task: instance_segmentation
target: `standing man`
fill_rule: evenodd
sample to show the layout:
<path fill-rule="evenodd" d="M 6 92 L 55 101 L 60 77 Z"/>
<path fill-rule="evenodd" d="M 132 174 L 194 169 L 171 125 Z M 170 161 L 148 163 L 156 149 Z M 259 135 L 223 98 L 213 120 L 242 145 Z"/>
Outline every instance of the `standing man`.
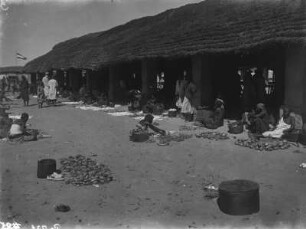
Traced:
<path fill-rule="evenodd" d="M 48 77 L 49 73 L 47 72 L 46 71 L 44 78 L 43 76 L 42 80 L 44 87 L 44 92 L 45 98 L 48 98 L 49 90 L 49 84 L 48 86 L 49 79 L 49 75 Z"/>

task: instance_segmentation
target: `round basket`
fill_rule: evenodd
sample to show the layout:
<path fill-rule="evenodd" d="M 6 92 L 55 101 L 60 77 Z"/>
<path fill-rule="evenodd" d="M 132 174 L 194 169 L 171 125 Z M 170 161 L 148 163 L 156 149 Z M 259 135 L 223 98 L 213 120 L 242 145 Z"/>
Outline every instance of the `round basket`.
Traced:
<path fill-rule="evenodd" d="M 134 142 L 144 142 L 148 140 L 149 139 L 149 135 L 146 133 L 132 133 L 130 136 L 130 140 Z"/>
<path fill-rule="evenodd" d="M 47 178 L 47 176 L 52 174 L 52 173 L 56 171 L 56 160 L 52 159 L 43 159 L 38 161 L 37 177 L 40 178 Z"/>
<path fill-rule="evenodd" d="M 234 122 L 236 123 L 232 123 L 228 125 L 229 130 L 228 131 L 229 133 L 234 134 L 239 134 L 243 132 L 243 124 L 240 122 Z"/>
<path fill-rule="evenodd" d="M 233 215 L 247 215 L 259 212 L 260 207 L 259 190 L 259 185 L 254 182 L 246 180 L 233 180 L 229 181 L 222 182 L 219 186 L 219 192 L 218 205 L 221 211 L 226 214 Z"/>

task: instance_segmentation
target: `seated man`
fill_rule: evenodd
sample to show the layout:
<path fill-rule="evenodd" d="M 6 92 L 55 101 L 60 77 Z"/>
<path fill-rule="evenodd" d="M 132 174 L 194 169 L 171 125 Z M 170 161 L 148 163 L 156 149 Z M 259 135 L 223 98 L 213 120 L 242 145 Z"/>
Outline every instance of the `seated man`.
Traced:
<path fill-rule="evenodd" d="M 37 140 L 38 131 L 36 130 L 27 130 L 26 128 L 26 124 L 29 118 L 29 115 L 26 113 L 22 113 L 21 118 L 14 121 L 12 125 L 11 126 L 9 133 L 9 139 L 13 140 L 14 139 L 18 139 L 26 141 L 33 141 Z"/>
<path fill-rule="evenodd" d="M 223 126 L 224 122 L 224 115 L 225 111 L 224 106 L 224 102 L 222 99 L 218 98 L 216 98 L 213 112 L 211 116 L 207 119 L 203 121 L 203 125 L 207 128 L 212 129 L 216 129 L 221 126 Z"/>
<path fill-rule="evenodd" d="M 284 134 L 287 134 L 295 130 L 295 118 L 291 115 L 291 112 L 289 108 L 285 106 L 284 106 L 280 109 L 284 112 L 283 113 L 275 129 L 271 131 L 267 131 L 263 133 L 263 136 L 266 137 L 279 138 L 283 137 Z"/>

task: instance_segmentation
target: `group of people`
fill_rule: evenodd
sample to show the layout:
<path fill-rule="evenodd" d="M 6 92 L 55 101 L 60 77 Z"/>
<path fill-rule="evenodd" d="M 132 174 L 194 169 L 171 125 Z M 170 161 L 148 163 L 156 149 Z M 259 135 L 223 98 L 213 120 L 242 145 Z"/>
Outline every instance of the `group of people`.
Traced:
<path fill-rule="evenodd" d="M 295 118 L 292 114 L 291 110 L 286 106 L 282 106 L 280 109 L 280 119 L 275 126 L 275 120 L 273 116 L 267 112 L 266 106 L 262 103 L 258 103 L 253 111 L 249 113 L 245 113 L 243 118 L 243 122 L 247 125 L 248 129 L 253 133 L 265 137 L 280 138 L 295 132 L 296 130 L 296 122 Z"/>
<path fill-rule="evenodd" d="M 54 76 L 51 76 L 49 80 L 49 75 L 47 72 L 44 77 L 41 79 L 43 80 L 38 83 L 37 93 L 38 107 L 41 108 L 42 108 L 44 102 L 46 102 L 48 104 L 55 104 L 57 100 L 57 92 L 58 84 Z"/>

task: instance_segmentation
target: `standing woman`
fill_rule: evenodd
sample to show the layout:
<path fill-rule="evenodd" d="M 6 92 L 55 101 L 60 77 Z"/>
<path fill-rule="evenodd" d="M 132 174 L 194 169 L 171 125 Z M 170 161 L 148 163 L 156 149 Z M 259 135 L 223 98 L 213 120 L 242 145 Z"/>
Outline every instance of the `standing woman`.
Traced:
<path fill-rule="evenodd" d="M 28 106 L 29 104 L 29 84 L 25 76 L 23 74 L 20 86 L 20 96 L 22 99 L 24 103 L 24 106 Z"/>
<path fill-rule="evenodd" d="M 56 103 L 57 95 L 57 90 L 58 84 L 56 80 L 55 81 L 54 76 L 52 76 L 48 83 L 49 88 L 48 97 L 49 102 L 51 102 L 51 104 L 55 104 Z"/>

